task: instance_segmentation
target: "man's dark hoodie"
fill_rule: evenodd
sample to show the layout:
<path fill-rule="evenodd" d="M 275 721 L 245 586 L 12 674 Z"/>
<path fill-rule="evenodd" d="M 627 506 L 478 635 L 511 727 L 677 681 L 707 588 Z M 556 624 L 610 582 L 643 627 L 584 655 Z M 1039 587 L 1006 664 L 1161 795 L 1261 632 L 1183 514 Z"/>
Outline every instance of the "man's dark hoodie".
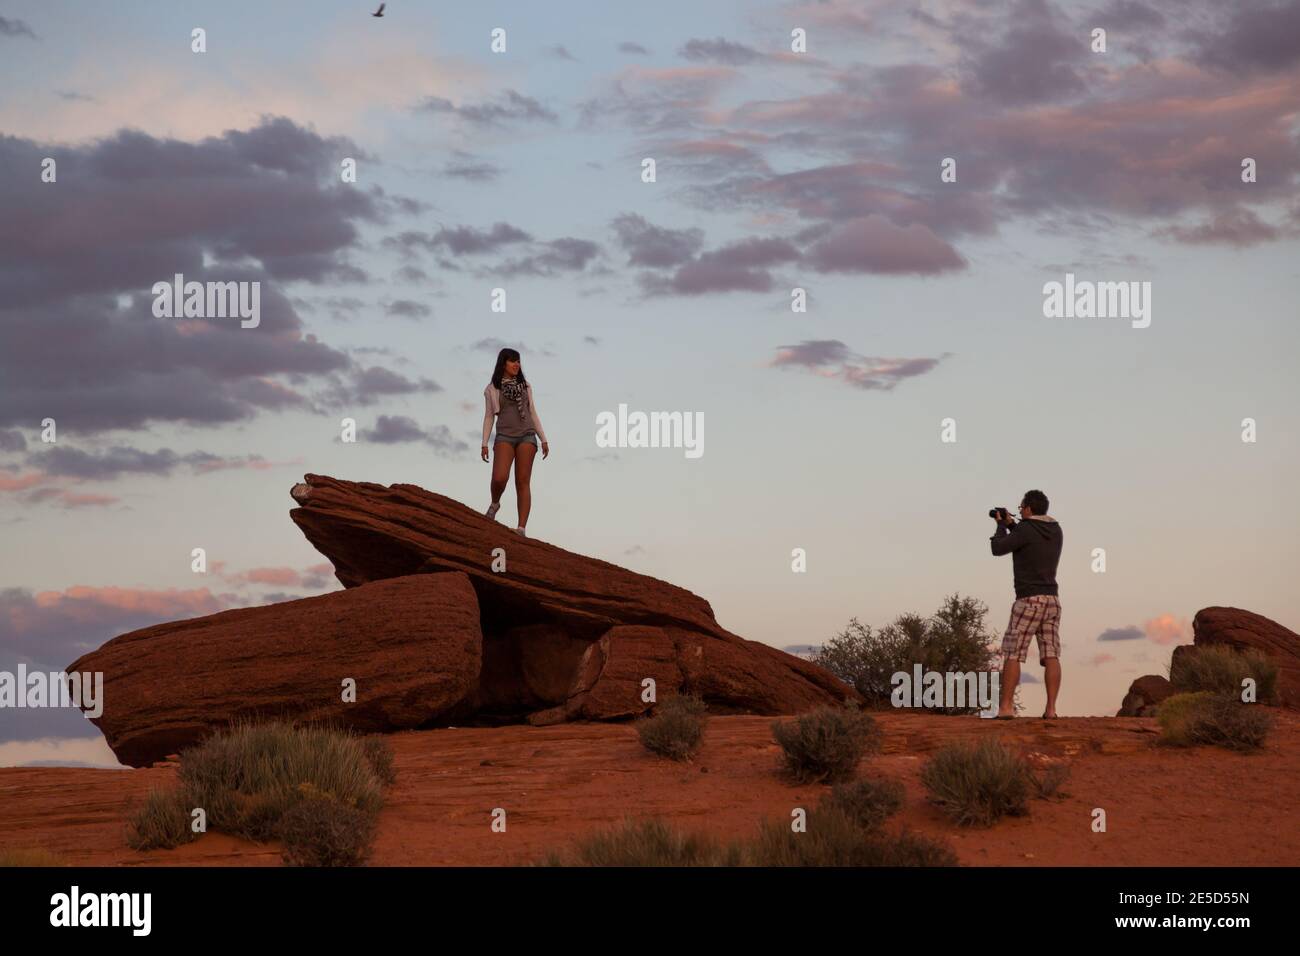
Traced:
<path fill-rule="evenodd" d="M 1017 598 L 1039 595 L 1058 595 L 1056 573 L 1063 544 L 1063 535 L 1060 525 L 1051 517 L 1034 515 L 1011 526 L 1000 525 L 990 540 L 994 557 L 1012 553 L 1015 593 Z"/>

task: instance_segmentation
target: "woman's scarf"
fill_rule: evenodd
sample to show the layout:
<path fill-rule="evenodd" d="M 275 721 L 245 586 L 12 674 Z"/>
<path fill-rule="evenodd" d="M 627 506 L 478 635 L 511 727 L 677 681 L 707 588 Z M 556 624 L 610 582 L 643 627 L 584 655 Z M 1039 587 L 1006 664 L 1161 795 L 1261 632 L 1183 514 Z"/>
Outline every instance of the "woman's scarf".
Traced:
<path fill-rule="evenodd" d="M 527 399 L 525 386 L 521 385 L 517 379 L 502 379 L 500 390 L 504 399 L 514 402 L 518 410 L 521 419 L 527 420 L 527 408 L 526 403 Z"/>

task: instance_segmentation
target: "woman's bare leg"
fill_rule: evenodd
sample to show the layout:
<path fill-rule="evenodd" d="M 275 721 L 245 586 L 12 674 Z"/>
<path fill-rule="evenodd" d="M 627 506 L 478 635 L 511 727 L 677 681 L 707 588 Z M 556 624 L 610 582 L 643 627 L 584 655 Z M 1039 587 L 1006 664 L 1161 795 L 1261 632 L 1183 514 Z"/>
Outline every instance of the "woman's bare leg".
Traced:
<path fill-rule="evenodd" d="M 514 446 L 505 442 L 499 442 L 494 445 L 491 483 L 490 487 L 493 503 L 498 503 L 507 485 L 514 456 Z"/>
<path fill-rule="evenodd" d="M 515 482 L 517 497 L 519 521 L 519 527 L 525 527 L 531 510 L 531 498 L 530 481 L 533 462 L 538 448 L 530 442 L 525 442 L 517 446 L 515 450 Z"/>

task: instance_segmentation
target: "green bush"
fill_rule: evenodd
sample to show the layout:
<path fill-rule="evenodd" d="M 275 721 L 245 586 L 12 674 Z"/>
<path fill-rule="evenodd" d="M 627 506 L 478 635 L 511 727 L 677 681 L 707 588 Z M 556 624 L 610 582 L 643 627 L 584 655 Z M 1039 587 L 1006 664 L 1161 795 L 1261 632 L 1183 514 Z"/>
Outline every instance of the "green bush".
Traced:
<path fill-rule="evenodd" d="M 1248 752 L 1261 748 L 1273 726 L 1273 717 L 1256 704 L 1243 704 L 1234 696 L 1202 691 L 1172 695 L 1159 705 L 1157 716 L 1161 729 L 1161 742 L 1171 746 L 1214 745 L 1237 751 Z"/>
<path fill-rule="evenodd" d="M 1256 683 L 1257 703 L 1276 703 L 1278 667 L 1275 662 L 1257 650 L 1241 652 L 1228 645 L 1203 645 L 1192 648 L 1188 653 L 1180 654 L 1171 661 L 1169 680 L 1176 693 L 1191 693 L 1207 691 L 1241 700 L 1244 678 L 1253 678 Z"/>
<path fill-rule="evenodd" d="M 949 866 L 958 863 L 954 854 L 944 843 L 905 831 L 892 833 L 862 827 L 854 817 L 828 798 L 808 815 L 806 832 L 795 833 L 788 822 L 765 822 L 752 840 L 723 844 L 707 836 L 683 833 L 661 820 L 627 821 L 617 827 L 580 840 L 569 853 L 551 852 L 545 859 L 545 865 L 616 866 Z"/>
<path fill-rule="evenodd" d="M 946 842 L 904 830 L 879 839 L 876 846 L 880 866 L 893 867 L 943 867 L 960 865 L 957 856 Z"/>
<path fill-rule="evenodd" d="M 299 788 L 301 799 L 284 813 L 278 824 L 278 834 L 283 843 L 282 860 L 288 866 L 333 867 L 362 866 L 369 855 L 376 825 L 375 816 L 355 807 L 345 805 L 330 795 L 317 791 L 308 783 Z"/>
<path fill-rule="evenodd" d="M 9 848 L 0 850 L 0 868 L 21 867 L 60 867 L 68 865 L 63 858 L 52 852 L 41 848 Z"/>
<path fill-rule="evenodd" d="M 696 751 L 701 743 L 707 706 L 703 700 L 694 695 L 676 695 L 665 700 L 657 706 L 652 716 L 637 721 L 636 726 L 640 740 L 647 749 L 657 754 L 676 760 L 688 760 Z"/>
<path fill-rule="evenodd" d="M 192 808 L 184 804 L 182 791 L 150 789 L 143 805 L 136 813 L 128 826 L 127 843 L 132 849 L 141 851 L 159 848 L 168 849 L 193 841 L 198 835 L 192 828 Z"/>
<path fill-rule="evenodd" d="M 707 836 L 682 833 L 662 820 L 654 819 L 637 821 L 628 819 L 617 827 L 591 835 L 579 841 L 570 855 L 552 853 L 547 860 L 548 865 L 647 867 L 735 866 L 742 862 L 738 847 L 722 845 Z"/>
<path fill-rule="evenodd" d="M 827 641 L 814 657 L 814 661 L 854 687 L 872 707 L 890 707 L 893 673 L 912 672 L 915 664 L 920 663 L 926 672 L 961 673 L 997 670 L 999 666 L 998 635 L 985 629 L 987 606 L 975 598 L 964 598 L 954 594 L 928 619 L 915 614 L 902 614 L 892 623 L 875 630 L 853 618 L 845 631 Z M 971 707 L 936 709 L 940 713 L 972 713 L 980 710 L 977 703 Z"/>
<path fill-rule="evenodd" d="M 772 724 L 773 735 L 783 751 L 786 768 L 799 782 L 833 782 L 849 779 L 864 754 L 877 752 L 882 734 L 873 718 L 852 707 L 819 707 L 788 722 L 777 721 Z"/>
<path fill-rule="evenodd" d="M 136 849 L 174 846 L 195 838 L 190 826 L 192 809 L 203 808 L 208 828 L 259 842 L 283 839 L 285 861 L 294 865 L 358 865 L 365 857 L 383 801 L 383 786 L 395 778 L 392 753 L 386 741 L 376 737 L 363 738 L 332 726 L 240 722 L 181 752 L 177 789 L 169 793 L 151 792 L 128 830 L 128 842 Z"/>
<path fill-rule="evenodd" d="M 988 826 L 1004 815 L 1018 816 L 1026 813 L 1034 776 L 1024 758 L 997 741 L 985 740 L 978 742 L 959 742 L 943 747 L 923 766 L 921 779 L 934 801 L 959 824 L 965 826 Z"/>
<path fill-rule="evenodd" d="M 271 723 L 241 723 L 183 752 L 178 777 L 188 805 L 205 808 L 209 827 L 259 842 L 276 838 L 279 819 L 302 798 L 299 786 L 306 784 L 368 814 L 377 814 L 383 802 L 383 783 L 376 774 L 361 739 L 335 728 Z"/>
<path fill-rule="evenodd" d="M 808 814 L 806 832 L 795 833 L 786 821 L 768 821 L 762 827 L 757 838 L 748 848 L 746 858 L 749 865 L 764 866 L 825 867 L 927 866 L 956 865 L 955 855 L 943 844 L 919 835 L 865 830 L 853 817 L 834 804 L 825 801 Z"/>
<path fill-rule="evenodd" d="M 1061 789 L 1069 776 L 1069 766 L 1061 763 L 1054 763 L 1047 766 L 1038 772 L 1031 773 L 1031 782 L 1037 798 L 1046 799 L 1066 795 Z"/>
<path fill-rule="evenodd" d="M 395 760 L 394 754 L 388 741 L 382 735 L 371 735 L 361 738 L 361 743 L 364 754 L 376 776 L 383 784 L 388 785 L 395 783 L 397 775 L 394 764 Z"/>
<path fill-rule="evenodd" d="M 823 805 L 839 809 L 856 822 L 858 826 L 867 831 L 877 830 L 887 818 L 901 810 L 904 798 L 904 787 L 898 781 L 863 778 L 851 782 L 835 785 Z"/>

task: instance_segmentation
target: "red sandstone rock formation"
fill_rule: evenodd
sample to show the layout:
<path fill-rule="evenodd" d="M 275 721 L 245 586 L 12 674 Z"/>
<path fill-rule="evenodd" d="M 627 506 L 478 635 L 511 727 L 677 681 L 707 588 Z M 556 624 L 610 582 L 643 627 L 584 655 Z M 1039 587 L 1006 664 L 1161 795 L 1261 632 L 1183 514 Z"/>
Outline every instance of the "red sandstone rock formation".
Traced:
<path fill-rule="evenodd" d="M 453 709 L 478 688 L 482 642 L 475 593 L 464 574 L 426 574 L 401 577 L 320 596 L 157 625 L 119 636 L 69 666 L 68 671 L 104 672 L 104 713 L 94 721 L 122 763 L 145 766 L 196 742 L 235 719 L 278 717 L 303 720 L 334 720 L 363 732 L 413 728 Z M 343 680 L 355 680 L 356 702 L 343 701 Z"/>
<path fill-rule="evenodd" d="M 1277 703 L 1282 706 L 1300 709 L 1300 635 L 1261 615 L 1242 609 L 1216 606 L 1198 610 L 1193 622 L 1194 644 L 1177 646 L 1173 650 L 1171 668 L 1177 668 L 1180 659 L 1197 653 L 1200 648 L 1212 645 L 1225 645 L 1242 652 L 1253 650 L 1264 654 L 1278 666 Z M 1147 675 L 1134 680 L 1117 716 L 1148 716 L 1154 714 L 1154 707 L 1172 691 L 1164 676 Z"/>
<path fill-rule="evenodd" d="M 1157 675 L 1147 675 L 1134 679 L 1116 717 L 1146 717 L 1155 716 L 1158 704 L 1174 693 L 1172 686 L 1167 678 Z"/>
<path fill-rule="evenodd" d="M 334 563 L 338 579 L 346 586 L 419 572 L 464 572 L 478 594 L 484 640 L 483 676 L 474 704 L 479 714 L 526 715 L 533 723 L 627 717 L 649 709 L 642 699 L 643 680 L 653 678 L 657 697 L 684 690 L 701 694 L 714 711 L 787 714 L 856 697 L 855 692 L 820 667 L 760 643 L 744 640 L 719 626 L 706 600 L 666 582 L 525 537 L 453 500 L 412 485 L 383 486 L 309 475 L 290 492 L 299 505 L 290 515 L 312 544 Z"/>
<path fill-rule="evenodd" d="M 1216 644 L 1230 646 L 1240 651 L 1255 650 L 1267 655 L 1279 668 L 1277 687 L 1279 705 L 1300 709 L 1300 635 L 1261 615 L 1242 609 L 1226 607 L 1208 607 L 1197 612 L 1193 621 L 1194 643 L 1197 647 Z"/>
<path fill-rule="evenodd" d="M 162 759 L 240 717 L 332 719 L 362 731 L 389 731 L 451 721 L 553 723 L 567 720 L 628 718 L 649 710 L 645 681 L 653 679 L 657 700 L 678 692 L 697 692 L 716 713 L 788 714 L 857 697 L 854 691 L 818 666 L 722 629 L 705 600 L 674 585 L 516 534 L 451 499 L 408 485 L 381 486 L 310 475 L 293 489 L 292 519 L 334 564 L 344 592 L 155 626 L 117 637 L 67 668 L 105 673 L 104 714 L 95 721 L 121 761 L 138 766 Z M 343 679 L 356 680 L 356 702 L 342 700 Z"/>

